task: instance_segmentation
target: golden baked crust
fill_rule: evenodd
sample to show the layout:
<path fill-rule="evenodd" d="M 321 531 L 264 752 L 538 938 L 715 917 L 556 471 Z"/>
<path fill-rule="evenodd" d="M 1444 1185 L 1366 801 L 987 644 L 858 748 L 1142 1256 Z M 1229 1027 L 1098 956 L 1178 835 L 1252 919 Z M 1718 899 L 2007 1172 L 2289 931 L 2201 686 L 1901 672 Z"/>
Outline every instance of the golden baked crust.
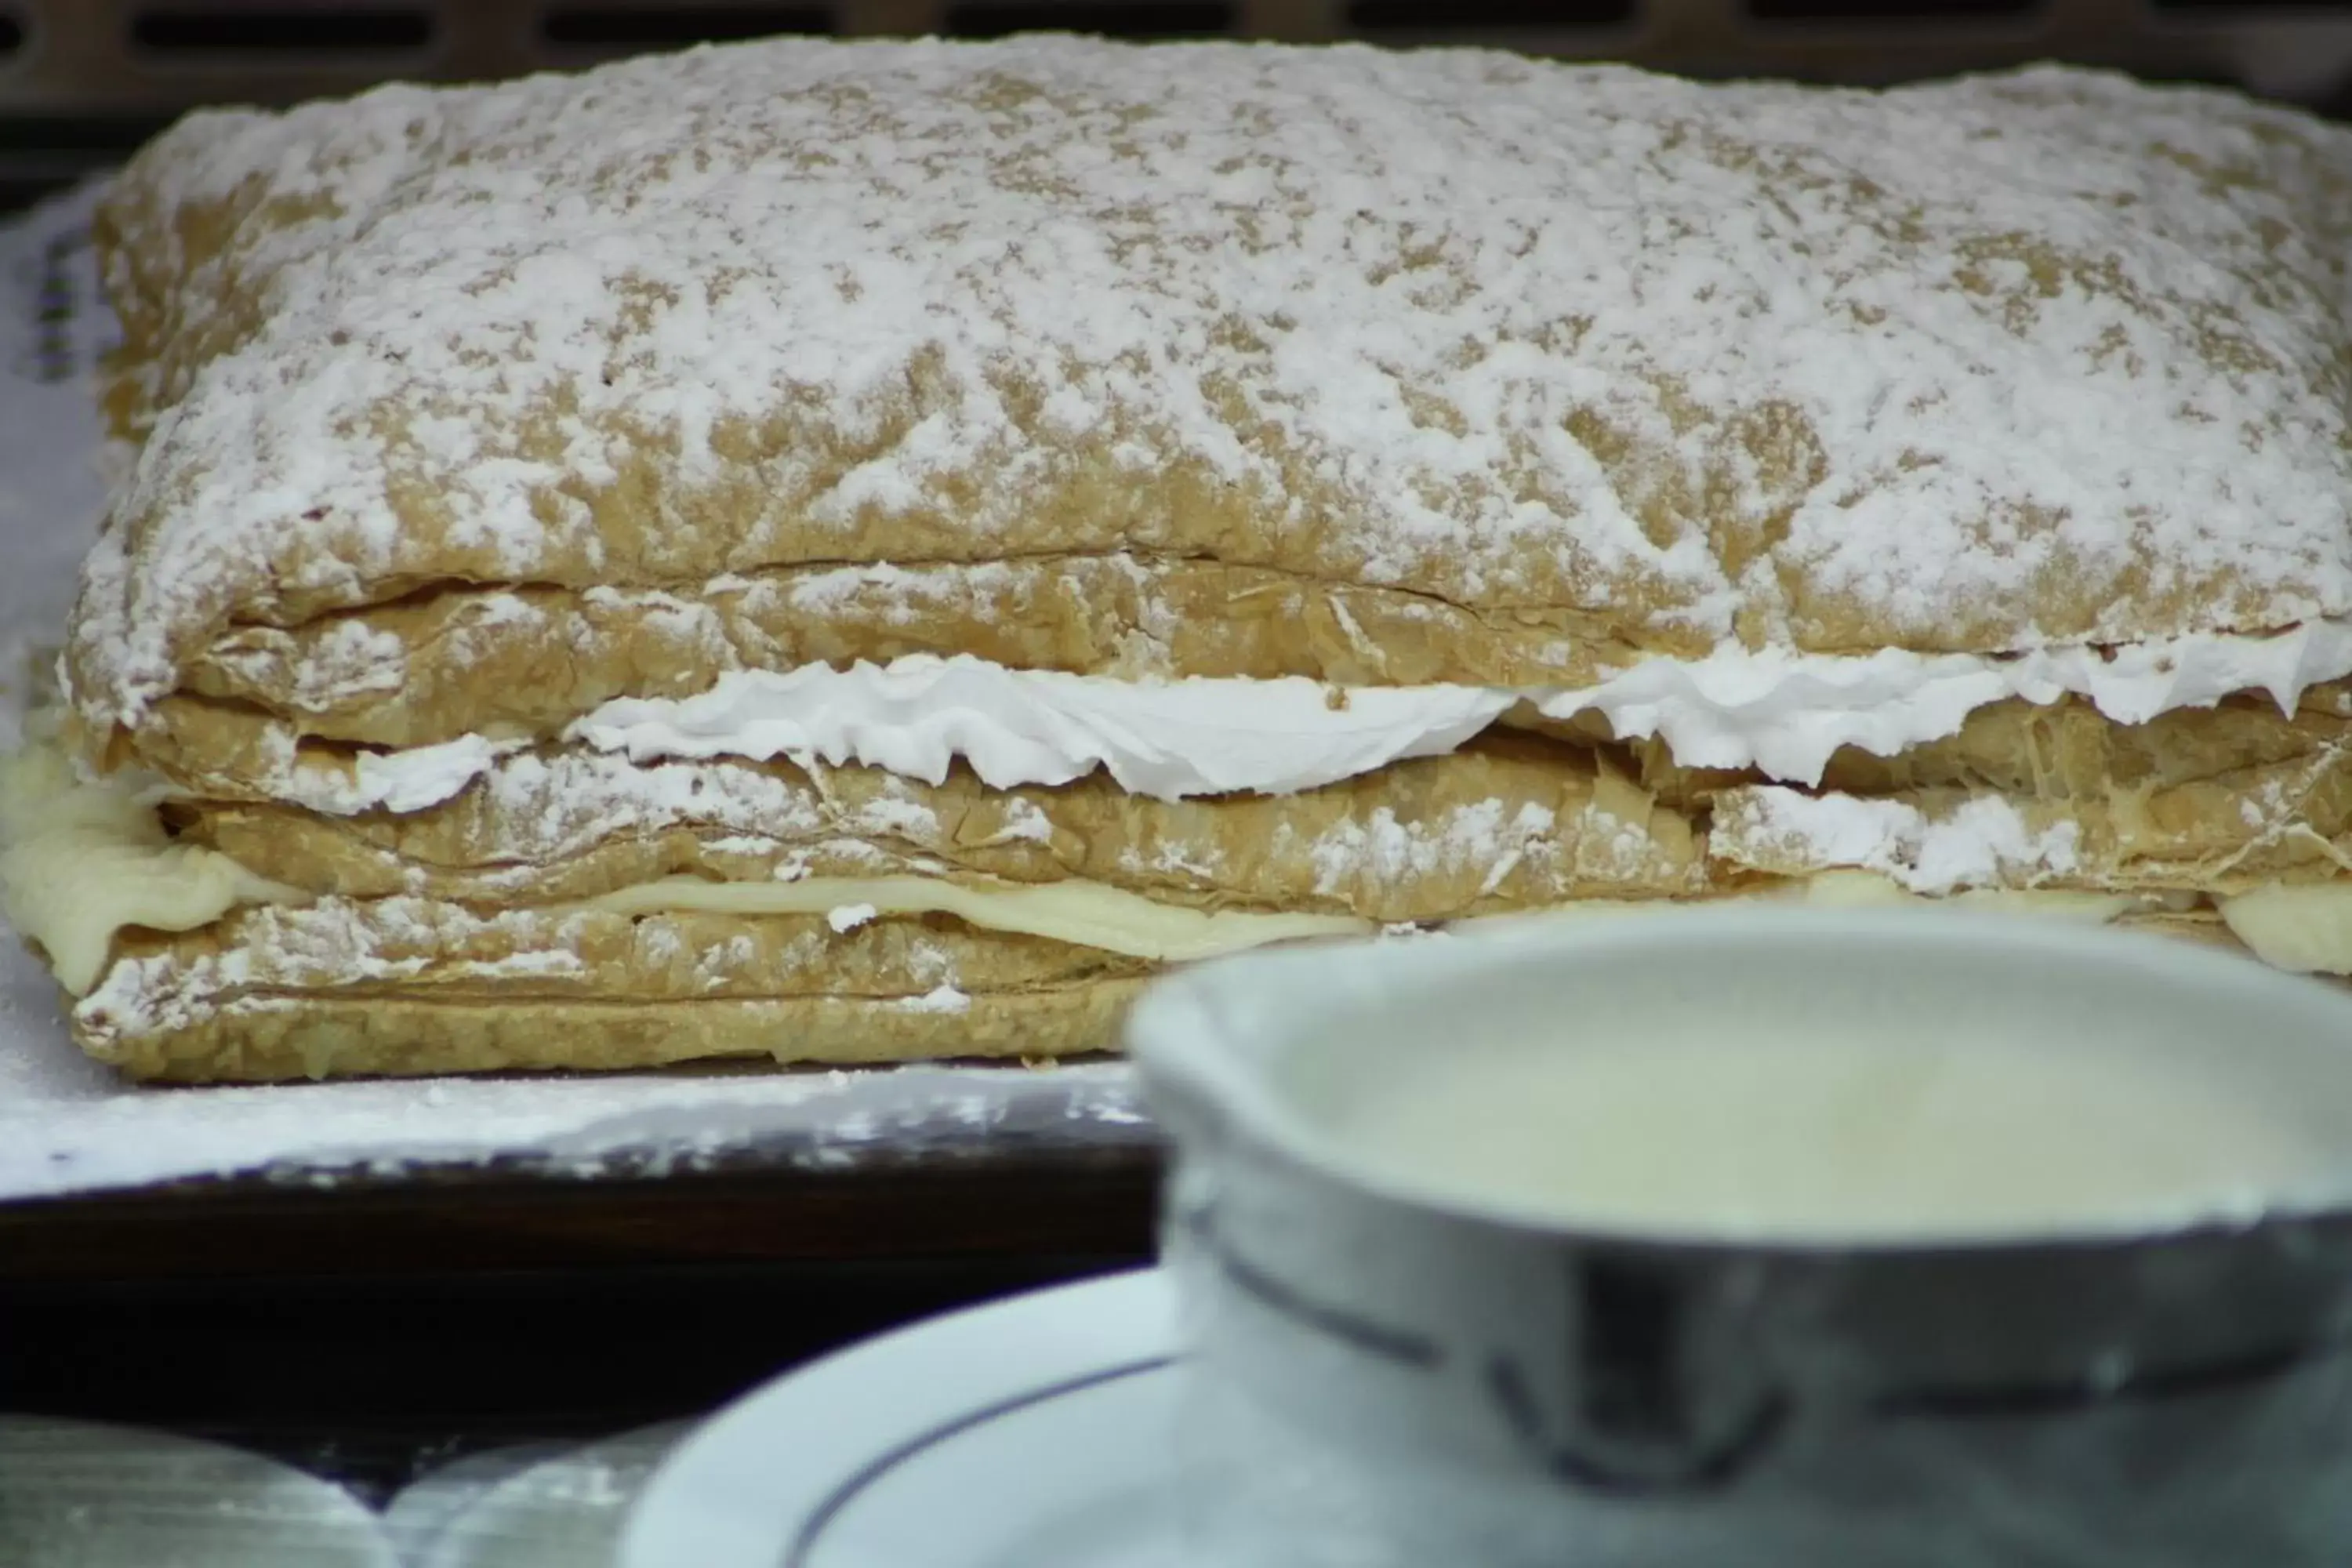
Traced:
<path fill-rule="evenodd" d="M 318 891 L 372 896 L 405 890 L 459 900 L 539 902 L 584 898 L 676 873 L 755 882 L 812 875 L 970 874 L 1032 883 L 1082 877 L 1182 905 L 1347 912 L 1379 921 L 1431 921 L 1583 899 L 1674 896 L 1701 891 L 1700 845 L 1688 824 L 1588 752 L 1494 737 L 1449 756 L 1413 759 L 1305 794 L 1163 800 L 1129 795 L 1097 773 L 1062 786 L 991 790 L 960 769 L 939 786 L 875 770 L 726 761 L 643 765 L 578 750 L 514 755 L 456 799 L 425 811 L 336 818 L 267 803 L 188 802 L 172 808 L 188 837 L 219 848 L 271 879 Z"/>
<path fill-rule="evenodd" d="M 1801 893 L 1821 873 L 1864 868 L 1906 890 L 2121 893 L 2107 916 L 2211 939 L 2219 897 L 2352 867 L 2352 132 L 2230 96 L 2053 68 L 1878 93 L 1690 83 L 1486 53 L 1124 46 L 1045 37 L 993 46 L 776 42 L 478 89 L 386 89 L 344 103 L 194 115 L 140 154 L 104 205 L 98 240 L 124 331 L 107 408 L 135 456 L 86 573 L 64 660 L 75 747 L 99 772 L 160 775 L 183 854 L 225 853 L 278 900 L 174 936 L 129 927 L 74 1025 L 86 1047 L 136 1075 L 194 1079 L 1097 1050 L 1147 963 L 932 917 L 611 912 L 580 903 L 675 877 L 744 884 L 885 875 L 1030 884 L 1078 880 L 1186 908 L 1435 922 L 1578 902 Z M 1513 710 L 1471 744 L 1295 794 L 1146 799 L 1107 779 L 1008 789 L 798 761 L 633 761 L 591 750 L 575 722 L 612 700 L 696 697 L 721 677 L 921 654 L 1121 679 L 1310 677 L 1339 687 L 1457 686 Z M 1611 681 L 1732 679 L 1723 713 L 1773 706 L 1772 674 L 1866 695 L 1888 650 L 1916 680 L 1888 700 L 1946 714 L 1874 752 L 1844 730 L 1795 763 L 1621 736 L 1591 701 Z M 2109 652 L 2141 673 L 2123 706 L 2097 693 Z M 2093 674 L 2010 680 L 2039 658 Z"/>
<path fill-rule="evenodd" d="M 1601 617 L 1566 609 L 1474 610 L 1402 590 L 1321 580 L 1260 567 L 1125 553 L 1099 556 L 1054 555 L 992 563 L 825 566 L 734 576 L 696 593 L 457 586 L 286 626 L 234 626 L 194 656 L 182 675 L 185 694 L 248 706 L 286 721 L 302 735 L 394 747 L 430 744 L 479 731 L 551 736 L 575 717 L 614 697 L 688 697 L 728 670 L 886 661 L 910 654 L 968 655 L 1006 666 L 1134 679 L 1304 676 L 1344 685 L 1583 686 L 1637 650 L 1613 640 Z"/>
<path fill-rule="evenodd" d="M 273 879 L 317 890 L 540 900 L 580 897 L 677 871 L 736 879 L 944 868 L 1029 882 L 1083 876 L 1174 902 L 1340 910 L 1383 921 L 1439 920 L 1587 898 L 1675 897 L 1733 890 L 1747 878 L 1867 865 L 1909 880 L 1914 867 L 1858 858 L 1769 818 L 1773 804 L 1853 800 L 1942 821 L 1976 801 L 1999 801 L 2030 839 L 2062 832 L 2065 854 L 1975 865 L 1968 886 L 2232 892 L 2276 880 L 2334 879 L 2352 857 L 2352 720 L 2343 716 L 2344 684 L 2314 687 L 2293 715 L 2258 696 L 2119 725 L 2083 700 L 1992 703 L 1969 714 L 1957 733 L 1882 758 L 1851 747 L 1835 753 L 1818 790 L 1797 792 L 1750 771 L 1680 768 L 1662 743 L 1616 744 L 1550 724 L 1549 736 L 1496 731 L 1451 756 L 1415 759 L 1302 795 L 1160 801 L 1129 795 L 1098 774 L 1062 786 L 992 791 L 961 770 L 938 786 L 874 770 L 726 761 L 637 765 L 573 747 L 516 753 L 457 798 L 422 811 L 324 817 L 289 800 L 329 806 L 351 784 L 352 752 L 297 740 L 292 726 L 244 709 L 175 698 L 159 706 L 147 763 L 204 798 L 175 807 L 189 832 Z M 1878 851 L 1900 857 L 1902 834 L 1891 831 Z"/>
<path fill-rule="evenodd" d="M 630 915 L 589 909 L 479 910 L 432 899 L 401 898 L 247 908 L 194 932 L 125 934 L 102 984 L 74 1006 L 70 1024 L 84 1049 L 137 1077 L 194 1081 L 541 1068 L 646 1067 L 714 1058 L 876 1062 L 943 1056 L 1053 1056 L 1111 1048 L 1118 1008 L 1151 966 L 1097 950 L 939 920 L 877 918 L 842 931 L 822 918 L 681 911 Z"/>
<path fill-rule="evenodd" d="M 1118 1045 L 1118 1022 L 1140 983 L 1103 981 L 1065 988 L 976 997 L 961 1011 L 935 1011 L 861 998 L 818 995 L 772 999 L 637 1004 L 598 1001 L 504 1001 L 453 1004 L 404 994 L 377 997 L 257 996 L 163 1031 L 80 1037 L 85 1050 L 133 1079 L 182 1083 L 265 1082 L 362 1076 L 401 1077 L 528 1070 L 612 1071 L 728 1060 L 856 1066 L 960 1058 L 1040 1060 L 1109 1050 Z"/>
<path fill-rule="evenodd" d="M 226 637 L 470 584 L 722 597 L 739 576 L 828 563 L 986 563 L 1134 552 L 1417 595 L 1444 606 L 1560 627 L 1566 665 L 1629 649 L 1693 658 L 1718 646 L 1985 650 L 2273 627 L 2352 611 L 2352 338 L 2341 258 L 2352 243 L 2352 132 L 2235 98 L 2055 68 L 1878 93 L 1688 82 L 1482 53 L 1115 45 L 1046 37 L 993 45 L 775 42 L 469 89 L 386 89 L 346 103 L 193 115 L 134 161 L 103 215 L 100 241 L 127 335 L 110 406 L 142 449 L 88 574 L 69 650 L 72 695 L 93 732 L 138 722 Z M 1087 641 L 1076 610 L 1018 641 L 1050 658 Z M 445 736 L 483 704 L 452 696 L 447 716 L 404 713 L 399 733 Z M 1276 642 L 1251 661 L 1312 674 L 1312 650 Z M 629 660 L 604 651 L 583 700 Z"/>
<path fill-rule="evenodd" d="M 2352 863 L 2352 721 L 2343 716 L 2343 683 L 2313 688 L 2293 715 L 2257 695 L 2160 714 L 2140 724 L 2117 724 L 2078 699 L 2042 706 L 2011 700 L 1974 710 L 1955 734 L 1883 758 L 1850 747 L 1834 755 L 1819 789 L 1800 791 L 1746 773 L 1681 769 L 1654 742 L 1625 766 L 1662 805 L 1694 817 L 1714 873 L 1800 875 L 1847 866 L 1884 871 L 1918 890 L 1940 893 L 1960 885 L 2233 893 L 2274 881 L 2334 880 Z M 2043 846 L 1988 867 L 1971 857 L 1963 878 L 1943 880 L 1916 864 L 1922 832 L 1970 810 L 1997 812 L 2022 847 Z M 1859 850 L 1818 829 L 1822 805 L 1860 805 L 1879 813 L 1885 830 Z"/>
<path fill-rule="evenodd" d="M 419 899 L 251 910 L 204 932 L 133 938 L 102 986 L 71 1014 L 75 1037 L 89 1053 L 135 1078 L 188 1083 L 547 1069 L 614 1070 L 730 1059 L 863 1065 L 958 1057 L 1047 1058 L 1118 1049 L 1119 1020 L 1151 967 L 1080 947 L 937 922 L 883 919 L 842 933 L 822 920 L 686 913 L 632 917 L 587 910 L 513 912 L 487 916 Z M 2132 911 L 2119 924 L 2234 949 L 2236 942 L 2210 910 Z"/>

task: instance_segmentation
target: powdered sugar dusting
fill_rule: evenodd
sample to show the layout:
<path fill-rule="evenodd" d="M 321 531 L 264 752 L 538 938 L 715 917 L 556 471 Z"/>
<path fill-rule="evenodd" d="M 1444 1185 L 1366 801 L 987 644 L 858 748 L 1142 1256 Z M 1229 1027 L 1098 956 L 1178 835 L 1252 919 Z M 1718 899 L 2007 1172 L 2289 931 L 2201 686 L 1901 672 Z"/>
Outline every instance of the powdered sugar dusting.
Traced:
<path fill-rule="evenodd" d="M 1202 46 L 1177 54 L 1057 37 L 992 45 L 765 43 L 470 89 L 383 89 L 349 104 L 194 116 L 142 160 L 128 222 L 170 275 L 174 203 L 268 200 L 219 260 L 262 308 L 252 336 L 152 387 L 161 416 L 89 576 L 78 654 L 93 717 L 134 716 L 230 616 L 365 601 L 386 582 L 448 578 L 656 586 L 850 552 L 982 561 L 1020 549 L 1236 551 L 1284 568 L 1491 606 L 1578 606 L 1643 647 L 1990 649 L 2279 626 L 2352 610 L 2352 409 L 2343 252 L 2352 231 L 2352 132 L 2225 96 L 2053 69 L 1878 94 L 1681 82 L 1485 53 Z"/>
<path fill-rule="evenodd" d="M 1051 821 L 1034 803 L 1020 796 L 1009 796 L 1004 799 L 1003 824 L 1000 836 L 1005 841 L 1053 844 L 1054 832 Z"/>
<path fill-rule="evenodd" d="M 898 1005 L 906 1010 L 916 1012 L 960 1014 L 968 1011 L 971 1005 L 970 996 L 951 984 L 943 983 L 922 995 L 908 998 Z"/>
<path fill-rule="evenodd" d="M 694 824 L 761 842 L 809 839 L 830 834 L 931 842 L 942 832 L 936 813 L 892 780 L 872 799 L 853 805 L 752 767 L 723 763 L 662 763 L 642 766 L 608 755 L 563 752 L 511 757 L 488 773 L 483 806 L 486 827 L 498 842 L 518 846 L 535 859 L 553 861 L 583 852 L 615 835 Z"/>
<path fill-rule="evenodd" d="M 711 849 L 764 855 L 786 840 L 884 838 L 935 843 L 943 830 L 935 811 L 896 777 L 883 776 L 871 797 L 849 802 L 809 784 L 733 761 L 635 764 L 623 757 L 575 751 L 521 751 L 471 742 L 384 754 L 362 753 L 362 766 L 375 765 L 356 783 L 340 772 L 289 765 L 264 780 L 275 797 L 312 810 L 346 815 L 398 800 L 413 809 L 478 789 L 466 805 L 486 838 L 536 866 L 579 856 L 620 835 L 692 826 L 709 831 Z"/>
<path fill-rule="evenodd" d="M 965 1158 L 1002 1136 L 1022 1146 L 1136 1144 L 1150 1136 L 1129 1068 L 1119 1063 L 1060 1064 L 1055 1069 L 919 1066 L 856 1070 L 472 1079 L 162 1090 L 128 1084 L 75 1047 L 66 1035 L 55 983 L 0 925 L 0 1201 L 62 1195 L 190 1178 L 268 1171 L 277 1180 L 323 1180 L 322 1171 L 396 1169 L 413 1163 L 519 1164 L 573 1174 L 658 1173 L 755 1150 L 763 1160 L 834 1166 L 884 1152 L 896 1161 L 934 1151 Z M 111 333 L 77 237 L 91 198 L 86 192 L 0 227 L 0 734 L 12 728 L 24 644 L 55 644 L 100 495 L 90 475 L 99 433 L 87 382 L 34 380 L 41 357 L 15 334 L 35 320 L 31 295 L 49 256 L 66 257 L 74 366 L 85 366 Z M 578 831 L 558 817 L 543 837 Z M 737 810 L 756 815 L 758 803 L 739 797 Z"/>
<path fill-rule="evenodd" d="M 1969 798 L 1935 816 L 1904 802 L 1864 798 L 1833 793 L 1816 795 L 1776 785 L 1742 790 L 1718 809 L 1717 842 L 1734 837 L 1794 868 L 1857 868 L 1881 872 L 1912 892 L 1937 896 L 1963 889 L 2027 886 L 2074 871 L 2078 865 L 2079 825 L 2061 820 L 2038 830 L 2006 799 L 1989 795 Z"/>
<path fill-rule="evenodd" d="M 383 1171 L 416 1163 L 520 1163 L 587 1177 L 607 1170 L 649 1173 L 759 1150 L 764 1158 L 833 1166 L 880 1151 L 898 1160 L 933 1148 L 969 1155 L 983 1138 L 1052 1139 L 1096 1145 L 1150 1137 L 1130 1070 L 1122 1063 L 1058 1065 L 1049 1073 L 1024 1068 L 916 1066 L 849 1071 L 671 1073 L 381 1081 L 163 1090 L 124 1083 L 68 1039 L 52 980 L 0 927 L 0 1201 L 268 1170 L 281 1179 L 365 1166 Z"/>
<path fill-rule="evenodd" d="M 1316 891 L 1329 898 L 1353 887 L 1398 884 L 1444 870 L 1478 866 L 1496 885 L 1532 849 L 1559 856 L 1560 845 L 1550 837 L 1557 815 L 1538 804 L 1527 803 L 1507 819 L 1504 801 L 1492 799 L 1459 806 L 1434 822 L 1406 822 L 1383 805 L 1360 821 L 1341 821 L 1321 834 L 1308 848 L 1317 873 Z"/>

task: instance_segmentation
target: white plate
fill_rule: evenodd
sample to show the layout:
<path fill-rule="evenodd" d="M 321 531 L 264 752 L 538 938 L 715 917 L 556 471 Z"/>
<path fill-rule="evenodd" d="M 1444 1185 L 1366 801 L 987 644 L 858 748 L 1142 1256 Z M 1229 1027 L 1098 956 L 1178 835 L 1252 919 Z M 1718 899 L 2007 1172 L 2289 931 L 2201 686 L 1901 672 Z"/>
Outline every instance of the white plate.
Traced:
<path fill-rule="evenodd" d="M 439 1469 L 403 1491 L 384 1512 L 385 1531 L 399 1544 L 410 1568 L 603 1568 L 610 1563 L 624 1513 L 657 1464 L 691 1425 L 674 1422 L 638 1429 L 579 1447 L 552 1449 L 542 1444 L 476 1455 Z"/>
<path fill-rule="evenodd" d="M 155 1431 L 33 1416 L 0 1415 L 0 1563 L 14 1568 L 399 1568 L 398 1558 L 370 1511 L 344 1489 L 261 1456 L 229 1447 Z"/>
<path fill-rule="evenodd" d="M 541 1463 L 559 1458 L 568 1451 L 566 1444 L 539 1442 L 476 1451 L 433 1468 L 397 1492 L 381 1512 L 381 1526 L 409 1568 L 418 1568 L 453 1522 L 502 1483 Z"/>
<path fill-rule="evenodd" d="M 1143 1271 L 1034 1294 L 921 1324 L 814 1363 L 745 1397 L 686 1441 L 656 1472 L 623 1532 L 620 1568 L 1168 1568 L 1179 1561 L 1167 1456 L 1178 1387 L 1173 1296 L 1157 1271 Z"/>

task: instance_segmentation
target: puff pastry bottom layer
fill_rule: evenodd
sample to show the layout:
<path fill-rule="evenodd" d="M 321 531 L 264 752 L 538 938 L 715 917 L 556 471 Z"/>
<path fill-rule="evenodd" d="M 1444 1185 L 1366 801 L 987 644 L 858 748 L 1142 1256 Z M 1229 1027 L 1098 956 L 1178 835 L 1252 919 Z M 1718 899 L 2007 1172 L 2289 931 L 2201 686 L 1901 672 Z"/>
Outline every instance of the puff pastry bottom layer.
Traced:
<path fill-rule="evenodd" d="M 954 1010 L 922 1005 L 922 998 L 875 999 L 827 995 L 655 1003 L 529 998 L 501 1000 L 255 992 L 170 1032 L 84 1040 L 92 1053 L 136 1079 L 173 1082 L 249 1082 L 354 1076 L 411 1076 L 538 1069 L 614 1070 L 740 1058 L 850 1066 L 961 1058 L 1046 1058 L 1109 1049 L 1139 980 L 1087 982 L 1031 991 L 971 994 Z"/>
<path fill-rule="evenodd" d="M 434 900 L 398 899 L 249 908 L 194 932 L 127 934 L 103 984 L 75 1012 L 84 1048 L 134 1078 L 192 1083 L 549 1069 L 610 1070 L 722 1059 L 850 1065 L 957 1058 L 1041 1059 L 1116 1050 L 1124 1010 L 1159 966 L 1076 944 L 964 927 L 950 919 L 880 919 L 841 931 L 824 917 L 746 917 L 692 910 L 635 916 L 589 910 L 478 912 Z M 2237 944 L 2212 909 L 2126 911 L 2112 924 L 2226 946 Z M 1630 919 L 1680 904 L 1580 906 Z"/>
<path fill-rule="evenodd" d="M 1152 965 L 1097 949 L 930 918 L 874 919 L 839 930 L 825 916 L 741 916 L 690 910 L 633 915 L 583 908 L 482 912 L 443 901 L 400 898 L 247 907 L 187 933 L 125 932 L 101 984 L 75 1009 L 75 1028 L 86 1049 L 135 1077 L 188 1081 L 659 1066 L 697 1059 L 754 1057 L 784 1062 L 857 1063 L 940 1057 L 1049 1057 L 1110 1047 L 1118 1013 Z"/>

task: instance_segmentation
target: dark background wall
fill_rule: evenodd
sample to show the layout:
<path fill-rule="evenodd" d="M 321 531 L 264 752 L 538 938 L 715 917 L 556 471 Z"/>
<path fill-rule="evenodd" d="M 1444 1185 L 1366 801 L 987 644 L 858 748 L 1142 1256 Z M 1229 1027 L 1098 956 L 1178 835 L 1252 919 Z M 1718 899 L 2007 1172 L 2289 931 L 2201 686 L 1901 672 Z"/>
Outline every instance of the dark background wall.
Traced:
<path fill-rule="evenodd" d="M 177 110 L 199 102 L 273 101 L 352 90 L 387 77 L 484 79 L 709 39 L 775 33 L 992 36 L 1048 26 L 1132 37 L 1234 36 L 1310 41 L 1350 37 L 1390 43 L 1478 42 L 1574 57 L 1615 58 L 1697 74 L 1752 74 L 1879 82 L 2045 58 L 2117 65 L 2149 76 L 2222 81 L 2352 114 L 2352 0 L 0 0 L 0 207 L 113 162 Z"/>

